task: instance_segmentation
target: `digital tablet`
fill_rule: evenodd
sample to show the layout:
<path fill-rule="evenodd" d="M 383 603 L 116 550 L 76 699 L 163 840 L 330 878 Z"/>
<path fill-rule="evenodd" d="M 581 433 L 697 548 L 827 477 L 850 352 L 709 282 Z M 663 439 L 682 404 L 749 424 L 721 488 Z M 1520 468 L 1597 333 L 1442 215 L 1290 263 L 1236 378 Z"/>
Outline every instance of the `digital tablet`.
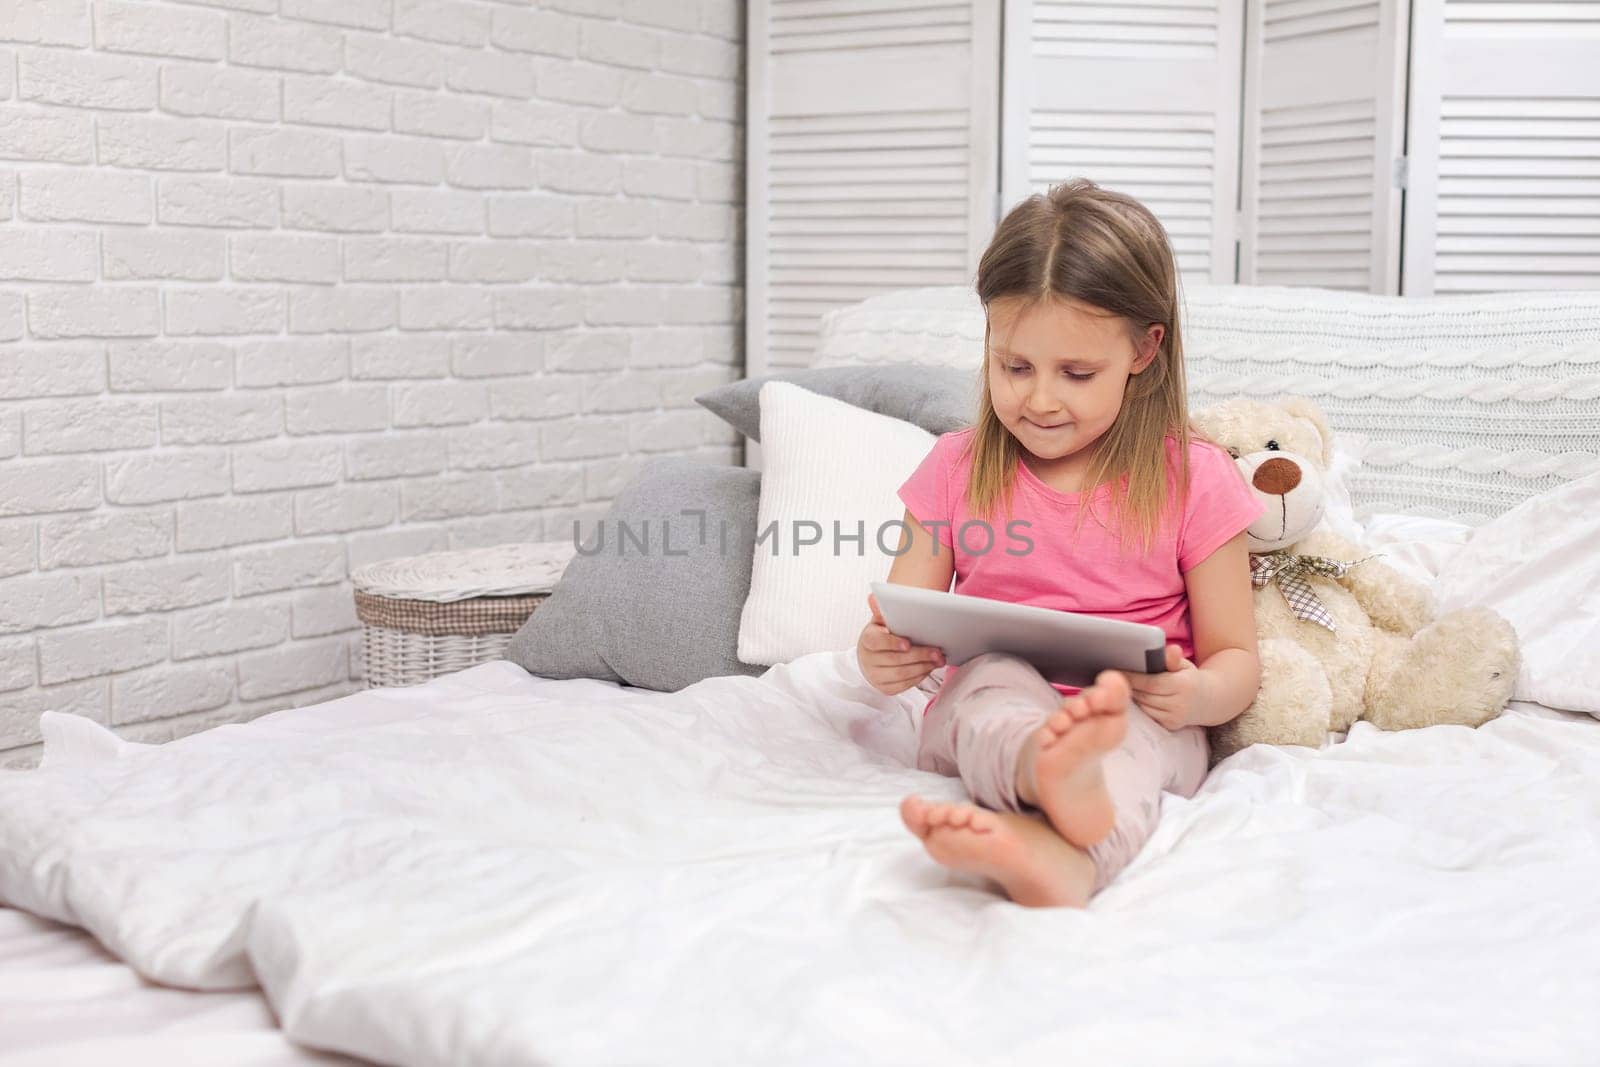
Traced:
<path fill-rule="evenodd" d="M 888 630 L 917 644 L 942 648 L 947 664 L 958 665 L 987 651 L 1011 652 L 1033 665 L 1047 681 L 1080 687 L 1089 686 L 1102 669 L 1117 669 L 1139 673 L 1162 673 L 1165 669 L 1166 634 L 1156 626 L 883 582 L 874 581 L 869 583 Z"/>

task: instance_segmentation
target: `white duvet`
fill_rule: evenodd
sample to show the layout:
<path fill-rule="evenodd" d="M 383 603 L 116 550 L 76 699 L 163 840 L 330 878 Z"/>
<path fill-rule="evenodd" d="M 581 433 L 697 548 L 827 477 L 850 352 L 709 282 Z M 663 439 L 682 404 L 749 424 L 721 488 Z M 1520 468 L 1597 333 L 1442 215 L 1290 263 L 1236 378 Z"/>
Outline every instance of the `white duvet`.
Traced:
<path fill-rule="evenodd" d="M 411 690 L 373 691 L 152 747 L 127 744 L 79 718 L 46 716 L 46 769 L 0 774 L 0 900 L 86 928 L 154 981 L 195 988 L 262 987 L 289 1037 L 310 1045 L 397 1064 L 1310 1064 L 1600 1064 L 1600 721 L 1521 705 L 1479 730 L 1449 727 L 1387 735 L 1358 723 L 1347 742 L 1319 750 L 1251 748 L 1219 767 L 1191 801 L 1167 795 L 1159 829 L 1133 865 L 1085 911 L 1024 909 L 932 863 L 899 824 L 895 804 L 908 791 L 959 798 L 959 782 L 904 767 L 924 693 L 885 697 L 865 686 L 850 651 L 809 655 L 757 677 L 713 678 L 676 694 L 532 677 L 507 662 L 490 663 Z"/>

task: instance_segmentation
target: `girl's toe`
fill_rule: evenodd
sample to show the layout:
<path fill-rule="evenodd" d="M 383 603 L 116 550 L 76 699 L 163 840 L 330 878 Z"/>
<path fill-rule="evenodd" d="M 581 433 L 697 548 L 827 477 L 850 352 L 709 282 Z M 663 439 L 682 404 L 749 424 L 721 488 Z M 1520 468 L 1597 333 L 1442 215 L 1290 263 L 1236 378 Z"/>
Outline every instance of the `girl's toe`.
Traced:
<path fill-rule="evenodd" d="M 924 835 L 927 829 L 926 803 L 919 797 L 915 795 L 907 795 L 900 804 L 900 814 L 903 822 L 907 827 L 919 836 Z"/>

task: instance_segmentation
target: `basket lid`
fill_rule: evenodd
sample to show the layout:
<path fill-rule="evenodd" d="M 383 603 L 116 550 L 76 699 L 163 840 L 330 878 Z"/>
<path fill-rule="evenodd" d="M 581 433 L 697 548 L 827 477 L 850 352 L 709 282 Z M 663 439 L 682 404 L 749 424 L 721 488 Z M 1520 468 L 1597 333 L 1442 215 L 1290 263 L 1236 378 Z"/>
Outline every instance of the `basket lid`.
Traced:
<path fill-rule="evenodd" d="M 370 595 L 445 603 L 486 596 L 510 596 L 551 592 L 576 551 L 576 546 L 569 540 L 537 543 L 517 543 L 477 549 L 446 551 L 374 562 L 358 568 L 350 577 L 355 588 Z"/>

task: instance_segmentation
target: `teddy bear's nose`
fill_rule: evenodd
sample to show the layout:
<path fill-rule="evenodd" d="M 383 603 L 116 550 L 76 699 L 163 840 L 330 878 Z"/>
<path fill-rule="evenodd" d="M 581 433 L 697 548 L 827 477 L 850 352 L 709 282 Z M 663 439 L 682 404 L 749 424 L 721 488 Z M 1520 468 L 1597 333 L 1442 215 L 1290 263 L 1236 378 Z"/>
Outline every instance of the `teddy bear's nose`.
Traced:
<path fill-rule="evenodd" d="M 1294 489 L 1301 482 L 1301 473 L 1297 464 L 1286 458 L 1272 458 L 1261 464 L 1255 471 L 1252 478 L 1252 484 L 1259 491 L 1274 495 L 1283 495 Z"/>

